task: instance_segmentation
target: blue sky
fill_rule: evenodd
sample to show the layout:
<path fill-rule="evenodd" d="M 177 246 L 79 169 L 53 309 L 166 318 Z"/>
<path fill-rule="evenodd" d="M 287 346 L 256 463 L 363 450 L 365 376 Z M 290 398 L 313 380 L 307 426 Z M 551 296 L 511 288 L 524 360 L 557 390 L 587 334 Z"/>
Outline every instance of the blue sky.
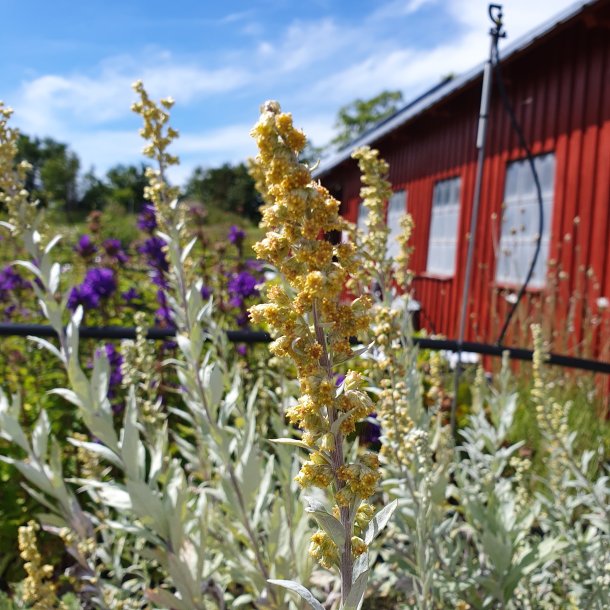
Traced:
<path fill-rule="evenodd" d="M 483 61 L 488 53 L 488 23 L 486 0 L 308 0 L 304 3 L 285 0 L 216 1 L 196 0 L 80 0 L 3 0 L 3 34 L 0 38 L 0 98 L 15 109 L 14 122 L 27 134 L 53 137 L 70 145 L 80 156 L 84 170 L 94 166 L 99 176 L 115 164 L 140 162 L 139 119 L 128 110 L 134 97 L 129 84 L 141 78 L 154 97 L 171 96 L 176 100 L 172 121 L 181 134 L 175 148 L 183 163 L 172 176 L 179 183 L 198 165 L 209 167 L 245 159 L 256 152 L 248 134 L 263 101 L 276 98 L 318 146 L 331 139 L 338 108 L 358 97 L 370 97 L 385 89 L 400 89 L 408 101 L 449 73 L 460 73 Z M 570 5 L 573 0 L 504 0 L 506 30 L 511 41 Z"/>

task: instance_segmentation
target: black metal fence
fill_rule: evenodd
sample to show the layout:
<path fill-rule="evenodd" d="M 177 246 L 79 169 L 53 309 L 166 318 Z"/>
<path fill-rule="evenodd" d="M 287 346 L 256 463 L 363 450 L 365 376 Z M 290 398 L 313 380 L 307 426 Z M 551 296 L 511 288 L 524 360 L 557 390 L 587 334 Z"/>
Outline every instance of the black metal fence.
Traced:
<path fill-rule="evenodd" d="M 511 359 L 526 361 L 531 361 L 533 356 L 533 350 L 475 342 L 459 342 L 455 340 L 413 337 L 413 343 L 423 349 L 440 350 L 467 352 L 496 357 L 501 356 L 507 351 Z M 546 363 L 554 365 L 597 373 L 610 374 L 610 362 L 575 357 L 551 353 Z M 111 340 L 136 339 L 136 329 L 132 327 L 110 326 L 95 327 L 91 326 L 80 326 L 80 337 Z M 0 336 L 24 336 L 53 337 L 57 335 L 50 325 L 30 324 L 0 323 Z M 242 330 L 226 330 L 228 340 L 237 343 L 266 343 L 272 340 L 271 336 L 264 331 Z M 175 329 L 154 327 L 147 330 L 147 338 L 155 340 L 169 340 L 175 336 Z"/>

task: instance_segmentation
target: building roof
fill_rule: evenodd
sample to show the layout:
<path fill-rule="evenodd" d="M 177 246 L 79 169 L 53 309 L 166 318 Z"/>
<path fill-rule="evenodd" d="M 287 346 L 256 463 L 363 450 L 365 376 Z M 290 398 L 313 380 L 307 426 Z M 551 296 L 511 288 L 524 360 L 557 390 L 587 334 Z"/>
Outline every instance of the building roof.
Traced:
<path fill-rule="evenodd" d="M 314 172 L 314 177 L 320 177 L 327 173 L 342 162 L 350 158 L 353 150 L 357 147 L 371 144 L 392 131 L 405 124 L 435 105 L 456 92 L 482 77 L 485 61 L 472 69 L 454 78 L 445 79 L 435 86 L 407 104 L 393 115 L 379 123 L 351 142 L 345 147 L 335 152 L 321 162 Z M 587 6 L 595 4 L 598 0 L 579 0 L 552 18 L 506 46 L 502 52 L 501 59 L 505 61 L 519 54 L 563 24 L 571 20 L 581 13 Z"/>

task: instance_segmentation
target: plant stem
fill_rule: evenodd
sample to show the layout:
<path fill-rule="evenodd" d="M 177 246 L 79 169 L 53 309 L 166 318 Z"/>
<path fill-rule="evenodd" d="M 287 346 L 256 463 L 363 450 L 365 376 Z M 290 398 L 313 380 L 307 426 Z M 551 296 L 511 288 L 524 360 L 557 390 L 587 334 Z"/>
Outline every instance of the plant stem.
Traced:
<path fill-rule="evenodd" d="M 344 604 L 351 590 L 353 573 L 352 543 L 351 541 L 353 525 L 350 515 L 351 511 L 349 506 L 340 508 L 340 520 L 345 532 L 345 540 L 343 548 L 340 552 L 341 599 Z M 322 365 L 326 370 L 328 380 L 333 381 L 332 363 L 328 350 L 325 333 L 320 323 L 317 304 L 314 300 L 313 310 L 314 329 L 318 343 L 322 346 L 323 352 L 320 360 Z M 344 465 L 343 442 L 343 435 L 339 429 L 334 434 L 334 448 L 331 453 L 333 473 L 337 490 L 343 489 L 345 482 L 339 479 L 338 474 L 340 467 Z M 337 418 L 336 410 L 330 405 L 327 409 L 329 422 L 331 428 Z"/>

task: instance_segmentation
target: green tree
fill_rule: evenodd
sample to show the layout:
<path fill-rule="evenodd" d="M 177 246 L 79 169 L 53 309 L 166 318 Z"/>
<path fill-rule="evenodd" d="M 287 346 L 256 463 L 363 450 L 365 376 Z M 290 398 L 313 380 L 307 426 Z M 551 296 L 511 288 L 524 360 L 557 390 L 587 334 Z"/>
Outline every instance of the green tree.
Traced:
<path fill-rule="evenodd" d="M 77 184 L 80 162 L 76 154 L 69 151 L 66 145 L 53 142 L 53 147 L 47 147 L 48 156 L 43 162 L 40 169 L 40 177 L 43 189 L 48 205 L 59 208 L 64 208 L 68 216 L 77 208 L 79 202 Z"/>
<path fill-rule="evenodd" d="M 83 177 L 81 187 L 82 191 L 82 195 L 80 203 L 81 208 L 88 211 L 96 210 L 100 210 L 104 208 L 109 199 L 110 193 L 110 188 L 104 181 L 95 175 L 92 167 Z"/>
<path fill-rule="evenodd" d="M 42 204 L 47 206 L 51 205 L 65 209 L 68 213 L 76 208 L 79 202 L 78 193 L 78 174 L 80 166 L 80 161 L 77 155 L 69 149 L 67 145 L 50 138 L 32 138 L 26 135 L 21 135 L 18 142 L 18 152 L 17 161 L 26 160 L 33 166 L 26 179 L 26 187 Z"/>
<path fill-rule="evenodd" d="M 384 91 L 368 100 L 357 99 L 347 105 L 340 108 L 335 125 L 337 133 L 331 144 L 342 148 L 379 122 L 393 115 L 400 107 L 403 101 L 403 95 L 399 90 L 394 91 Z"/>
<path fill-rule="evenodd" d="M 185 196 L 200 201 L 208 208 L 229 211 L 242 215 L 253 221 L 257 221 L 260 217 L 258 211 L 261 202 L 253 181 L 248 172 L 247 166 L 243 163 L 233 165 L 226 163 L 220 167 L 208 169 L 196 168 L 187 182 L 185 189 Z"/>
<path fill-rule="evenodd" d="M 108 201 L 118 203 L 131 213 L 136 212 L 140 209 L 144 199 L 144 190 L 148 183 L 145 173 L 146 169 L 146 164 L 140 164 L 140 166 L 126 165 L 118 165 L 110 169 L 106 175 L 106 184 L 108 191 L 107 197 Z"/>

